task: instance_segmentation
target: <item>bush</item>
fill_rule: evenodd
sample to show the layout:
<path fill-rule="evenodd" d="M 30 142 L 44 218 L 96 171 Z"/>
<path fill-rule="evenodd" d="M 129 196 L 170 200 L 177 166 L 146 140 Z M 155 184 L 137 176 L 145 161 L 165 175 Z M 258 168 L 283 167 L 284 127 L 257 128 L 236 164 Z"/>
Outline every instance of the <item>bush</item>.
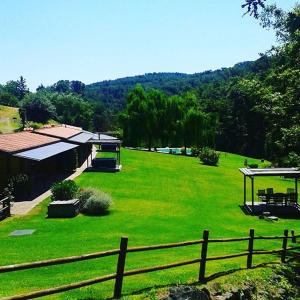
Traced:
<path fill-rule="evenodd" d="M 187 148 L 183 147 L 181 148 L 180 149 L 180 154 L 182 155 L 186 155 L 187 153 L 186 154 L 186 149 Z"/>
<path fill-rule="evenodd" d="M 80 207 L 82 208 L 86 202 L 93 194 L 97 192 L 98 191 L 92 188 L 83 188 L 85 189 L 81 189 L 79 192 Z"/>
<path fill-rule="evenodd" d="M 250 164 L 247 166 L 252 169 L 257 169 L 258 168 L 258 164 L 254 163 Z"/>
<path fill-rule="evenodd" d="M 64 181 L 55 183 L 52 187 L 51 189 L 52 195 L 51 197 L 52 201 L 59 200 L 70 200 L 76 198 L 78 195 L 78 191 L 79 189 L 76 183 L 72 180 L 66 180 Z"/>
<path fill-rule="evenodd" d="M 90 192 L 92 192 L 90 196 L 88 198 L 83 205 L 82 210 L 83 213 L 87 215 L 92 215 L 94 216 L 99 215 L 103 215 L 107 214 L 109 208 L 112 202 L 111 196 L 101 191 L 95 190 L 88 190 L 90 191 L 86 193 L 86 195 Z"/>
<path fill-rule="evenodd" d="M 30 190 L 30 186 L 29 177 L 25 174 L 18 174 L 18 175 L 11 177 L 8 182 L 8 186 L 10 190 L 13 197 L 17 200 L 25 199 L 29 196 Z"/>
<path fill-rule="evenodd" d="M 191 156 L 196 157 L 198 157 L 200 152 L 200 149 L 196 147 L 191 147 Z"/>
<path fill-rule="evenodd" d="M 300 167 L 300 156 L 294 152 L 290 152 L 287 156 L 283 158 L 281 162 L 278 164 L 282 167 Z"/>
<path fill-rule="evenodd" d="M 203 164 L 213 166 L 217 166 L 219 161 L 219 158 L 220 154 L 216 151 L 208 147 L 203 147 L 205 148 L 202 148 L 199 154 L 200 162 L 201 160 Z"/>

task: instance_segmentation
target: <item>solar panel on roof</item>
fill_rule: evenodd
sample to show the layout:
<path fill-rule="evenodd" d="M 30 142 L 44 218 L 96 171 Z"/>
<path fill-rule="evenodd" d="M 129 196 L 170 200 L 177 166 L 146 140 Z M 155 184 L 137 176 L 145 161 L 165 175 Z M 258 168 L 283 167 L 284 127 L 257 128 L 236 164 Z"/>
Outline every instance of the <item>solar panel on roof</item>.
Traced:
<path fill-rule="evenodd" d="M 30 150 L 25 151 L 14 154 L 14 156 L 33 160 L 40 161 L 58 154 L 75 148 L 79 146 L 77 145 L 64 142 L 59 142 L 53 144 L 37 148 Z"/>

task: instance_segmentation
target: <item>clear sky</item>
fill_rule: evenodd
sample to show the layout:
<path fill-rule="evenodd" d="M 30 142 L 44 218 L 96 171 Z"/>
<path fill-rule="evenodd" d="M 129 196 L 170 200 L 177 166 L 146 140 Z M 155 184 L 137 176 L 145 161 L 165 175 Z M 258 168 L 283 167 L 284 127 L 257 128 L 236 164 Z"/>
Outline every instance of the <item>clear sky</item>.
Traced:
<path fill-rule="evenodd" d="M 29 86 L 33 91 L 41 82 L 45 85 L 51 84 L 61 79 L 80 80 L 87 83 L 152 72 L 178 72 L 193 73 L 216 68 L 232 66 L 237 62 L 256 59 L 259 53 L 269 49 L 275 41 L 274 34 L 261 28 L 253 18 L 243 16 L 241 5 L 244 0 L 79 0 L 0 0 L 0 84 L 23 75 L 26 79 Z M 287 10 L 297 1 L 291 0 L 276 0 L 277 4 Z"/>

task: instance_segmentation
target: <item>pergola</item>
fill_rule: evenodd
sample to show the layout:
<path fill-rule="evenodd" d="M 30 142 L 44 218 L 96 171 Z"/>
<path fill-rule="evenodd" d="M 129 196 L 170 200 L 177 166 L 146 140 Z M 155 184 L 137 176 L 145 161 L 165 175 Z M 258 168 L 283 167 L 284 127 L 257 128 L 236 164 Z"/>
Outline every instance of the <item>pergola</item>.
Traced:
<path fill-rule="evenodd" d="M 247 204 L 247 178 L 250 178 L 251 182 L 251 200 L 252 212 L 253 210 L 255 205 L 254 196 L 254 181 L 255 177 L 268 176 L 276 176 L 281 177 L 290 178 L 294 179 L 295 183 L 294 184 L 295 186 L 296 204 L 298 204 L 298 180 L 300 177 L 300 170 L 297 168 L 271 168 L 259 169 L 239 168 L 240 172 L 244 175 L 244 206 L 248 205 Z"/>
<path fill-rule="evenodd" d="M 121 156 L 120 152 L 121 148 L 121 144 L 122 142 L 118 138 L 111 136 L 108 135 L 104 133 L 94 133 L 91 139 L 89 139 L 88 143 L 96 145 L 98 145 L 98 148 L 97 152 L 106 152 L 111 153 L 116 155 L 116 158 L 96 158 L 92 161 L 92 165 L 98 169 L 98 170 L 109 171 L 120 171 L 121 169 Z"/>

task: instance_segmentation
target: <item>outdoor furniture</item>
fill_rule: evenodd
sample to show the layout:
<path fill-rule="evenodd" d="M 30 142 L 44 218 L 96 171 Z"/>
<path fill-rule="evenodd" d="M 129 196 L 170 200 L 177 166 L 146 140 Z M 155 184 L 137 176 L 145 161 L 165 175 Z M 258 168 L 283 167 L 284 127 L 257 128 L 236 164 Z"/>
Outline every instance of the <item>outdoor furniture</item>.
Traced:
<path fill-rule="evenodd" d="M 298 197 L 297 193 L 293 192 L 295 193 L 288 193 L 286 196 L 286 200 L 289 205 L 293 205 L 297 204 L 297 201 Z"/>
<path fill-rule="evenodd" d="M 293 188 L 287 188 L 287 194 L 291 194 L 295 193 L 295 189 Z"/>
<path fill-rule="evenodd" d="M 117 166 L 117 159 L 113 158 L 96 158 L 92 160 L 92 167 L 96 169 L 108 169 L 115 170 Z"/>
<path fill-rule="evenodd" d="M 267 198 L 269 199 L 269 204 L 278 205 L 285 205 L 283 204 L 287 205 L 286 198 L 286 194 L 282 193 L 275 193 L 271 194 L 267 194 Z"/>
<path fill-rule="evenodd" d="M 300 169 L 296 168 L 260 168 L 256 169 L 250 168 L 239 168 L 240 172 L 243 174 L 244 188 L 244 207 L 253 214 L 261 213 L 265 206 L 270 204 L 270 210 L 275 209 L 277 213 L 289 214 L 290 215 L 295 213 L 300 215 L 300 207 L 298 204 L 298 181 L 300 177 Z M 268 188 L 266 192 L 266 204 L 262 204 L 261 202 L 255 202 L 255 177 L 286 177 L 294 179 L 294 194 L 289 192 L 293 191 L 288 189 L 288 193 L 274 193 L 273 188 Z M 247 192 L 247 182 L 249 178 L 251 186 L 250 192 L 250 196 L 248 199 Z M 279 209 L 275 206 L 280 206 L 283 207 Z"/>
<path fill-rule="evenodd" d="M 79 200 L 77 199 L 72 199 L 74 200 L 55 201 L 51 202 L 48 206 L 48 218 L 68 218 L 75 217 L 79 212 Z"/>
<path fill-rule="evenodd" d="M 263 201 L 261 202 L 266 202 L 266 193 L 264 189 L 259 189 L 257 195 L 259 200 Z"/>
<path fill-rule="evenodd" d="M 105 144 L 102 144 L 101 147 L 101 152 L 118 152 L 119 150 L 119 145 L 115 143 L 109 143 Z"/>

